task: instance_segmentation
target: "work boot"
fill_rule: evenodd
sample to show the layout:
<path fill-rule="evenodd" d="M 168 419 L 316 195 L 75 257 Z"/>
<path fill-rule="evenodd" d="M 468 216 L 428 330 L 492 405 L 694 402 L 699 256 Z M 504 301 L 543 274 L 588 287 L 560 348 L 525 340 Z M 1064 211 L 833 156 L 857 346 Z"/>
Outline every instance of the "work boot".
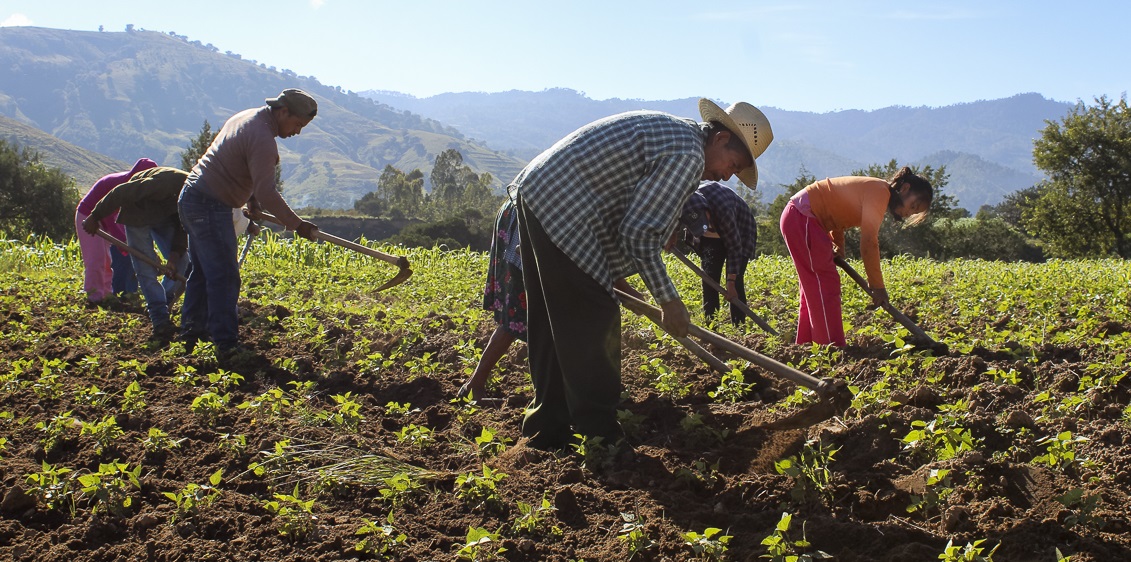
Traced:
<path fill-rule="evenodd" d="M 171 341 L 176 335 L 176 328 L 171 322 L 165 322 L 154 326 L 152 334 L 150 339 L 156 341 L 163 342 L 163 343 Z"/>

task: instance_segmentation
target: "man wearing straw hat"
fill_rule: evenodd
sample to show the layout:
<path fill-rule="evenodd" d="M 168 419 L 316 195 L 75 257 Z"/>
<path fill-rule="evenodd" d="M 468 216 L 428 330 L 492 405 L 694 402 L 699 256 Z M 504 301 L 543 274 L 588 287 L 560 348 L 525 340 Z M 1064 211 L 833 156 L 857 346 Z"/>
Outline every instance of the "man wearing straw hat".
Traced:
<path fill-rule="evenodd" d="M 275 139 L 296 136 L 317 114 L 317 103 L 313 97 L 300 89 L 285 89 L 277 97 L 265 99 L 265 105 L 237 113 L 225 123 L 205 153 L 194 166 L 180 194 L 179 205 L 180 218 L 189 236 L 189 251 L 192 269 L 187 281 L 182 314 L 181 337 L 189 346 L 209 337 L 215 346 L 218 357 L 225 361 L 246 354 L 238 345 L 238 326 L 237 305 L 240 283 L 236 238 L 232 226 L 232 210 L 247 205 L 254 214 L 263 208 L 277 217 L 291 230 L 308 239 L 314 239 L 315 225 L 298 217 L 276 190 L 275 168 L 280 159 Z"/>
<path fill-rule="evenodd" d="M 527 296 L 529 359 L 535 395 L 525 414 L 522 430 L 533 448 L 556 449 L 568 444 L 574 434 L 602 438 L 607 445 L 613 445 L 624 436 L 615 415 L 621 391 L 620 364 L 620 311 L 613 284 L 636 272 L 662 309 L 664 328 L 676 337 L 688 334 L 689 314 L 666 270 L 660 254 L 672 233 L 682 207 L 701 180 L 724 181 L 735 175 L 752 189 L 758 180 L 755 160 L 772 142 L 772 130 L 761 110 L 741 101 L 724 110 L 710 100 L 700 99 L 699 108 L 703 124 L 658 112 L 642 111 L 619 114 L 590 123 L 565 137 L 526 166 L 508 188 L 519 212 L 520 245 Z"/>

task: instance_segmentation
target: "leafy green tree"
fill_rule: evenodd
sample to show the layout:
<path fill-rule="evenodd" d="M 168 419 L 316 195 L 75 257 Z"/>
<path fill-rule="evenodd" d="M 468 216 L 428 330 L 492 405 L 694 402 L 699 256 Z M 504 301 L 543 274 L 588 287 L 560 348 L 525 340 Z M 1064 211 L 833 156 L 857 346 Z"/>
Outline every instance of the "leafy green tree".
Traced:
<path fill-rule="evenodd" d="M 45 235 L 59 242 L 74 234 L 74 212 L 79 198 L 73 180 L 59 169 L 46 167 L 40 160 L 39 154 L 33 150 L 0 140 L 0 226 L 7 235 L 24 238 L 31 234 Z"/>
<path fill-rule="evenodd" d="M 219 132 L 213 132 L 209 122 L 205 120 L 200 131 L 196 137 L 190 140 L 188 147 L 181 154 L 181 169 L 190 172 L 197 162 L 204 154 Z"/>
<path fill-rule="evenodd" d="M 1124 94 L 1117 103 L 1104 96 L 1096 99 L 1094 105 L 1079 103 L 1059 122 L 1048 121 L 1039 138 L 1034 141 L 1034 162 L 1050 179 L 1038 187 L 1039 197 L 1023 209 L 1023 223 L 1046 244 L 1051 254 L 1057 257 L 1094 257 L 1115 255 L 1124 258 L 1131 257 L 1131 112 Z"/>

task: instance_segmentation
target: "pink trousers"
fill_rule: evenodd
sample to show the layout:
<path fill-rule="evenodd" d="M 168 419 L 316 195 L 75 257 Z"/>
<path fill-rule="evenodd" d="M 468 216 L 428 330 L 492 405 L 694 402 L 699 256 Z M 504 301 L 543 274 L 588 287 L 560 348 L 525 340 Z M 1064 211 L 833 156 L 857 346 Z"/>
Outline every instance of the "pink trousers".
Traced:
<path fill-rule="evenodd" d="M 791 201 L 783 211 L 780 221 L 780 229 L 798 273 L 800 289 L 800 301 L 797 332 L 795 342 L 802 345 L 813 342 L 824 345 L 831 344 L 842 347 L 846 345 L 842 319 L 841 282 L 839 273 L 833 260 L 834 254 L 832 241 L 828 233 L 817 219 L 802 213 Z"/>
<path fill-rule="evenodd" d="M 98 302 L 113 293 L 111 259 L 110 252 L 111 244 L 100 237 L 88 234 L 82 229 L 82 223 L 89 215 L 76 212 L 75 221 L 76 231 L 84 266 L 84 279 L 83 288 L 91 302 Z"/>

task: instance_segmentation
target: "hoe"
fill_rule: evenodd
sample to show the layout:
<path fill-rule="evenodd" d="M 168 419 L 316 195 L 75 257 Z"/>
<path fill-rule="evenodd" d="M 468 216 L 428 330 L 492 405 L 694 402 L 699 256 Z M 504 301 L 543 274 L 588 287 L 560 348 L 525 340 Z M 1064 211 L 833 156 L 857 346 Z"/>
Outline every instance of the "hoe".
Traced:
<path fill-rule="evenodd" d="M 837 415 L 847 409 L 851 396 L 844 381 L 829 379 L 819 379 L 745 347 L 713 332 L 692 324 L 689 328 L 689 334 L 702 341 L 714 345 L 748 361 L 778 376 L 816 392 L 819 399 L 817 403 L 786 418 L 779 420 L 767 427 L 774 429 L 789 429 L 806 427 Z M 620 290 L 615 291 L 625 307 L 637 314 L 641 315 L 662 326 L 662 311 Z"/>
<path fill-rule="evenodd" d="M 898 322 L 908 329 L 914 339 L 916 347 L 929 349 L 937 355 L 945 355 L 950 351 L 945 343 L 939 342 L 930 337 L 926 332 L 907 316 L 888 302 L 881 306 L 887 312 Z M 841 268 L 862 288 L 867 292 L 869 288 L 867 281 L 857 272 L 842 257 L 836 256 L 833 261 Z"/>
<path fill-rule="evenodd" d="M 713 279 L 708 276 L 700 267 L 694 264 L 683 252 L 675 248 L 668 250 L 672 254 L 694 272 L 710 287 L 720 294 L 727 298 L 728 302 L 735 306 L 758 325 L 763 330 L 772 335 L 778 335 L 778 332 L 771 327 L 767 322 L 752 311 L 747 304 L 736 298 L 732 300 L 726 297 L 727 293 L 726 289 Z"/>
<path fill-rule="evenodd" d="M 376 289 L 377 293 L 402 283 L 412 275 L 412 271 L 406 257 L 390 255 L 362 245 L 321 231 L 316 229 L 315 234 L 316 238 L 381 260 L 397 266 L 400 270 L 395 276 Z M 265 212 L 260 214 L 263 219 L 281 226 L 285 226 L 278 218 Z"/>

